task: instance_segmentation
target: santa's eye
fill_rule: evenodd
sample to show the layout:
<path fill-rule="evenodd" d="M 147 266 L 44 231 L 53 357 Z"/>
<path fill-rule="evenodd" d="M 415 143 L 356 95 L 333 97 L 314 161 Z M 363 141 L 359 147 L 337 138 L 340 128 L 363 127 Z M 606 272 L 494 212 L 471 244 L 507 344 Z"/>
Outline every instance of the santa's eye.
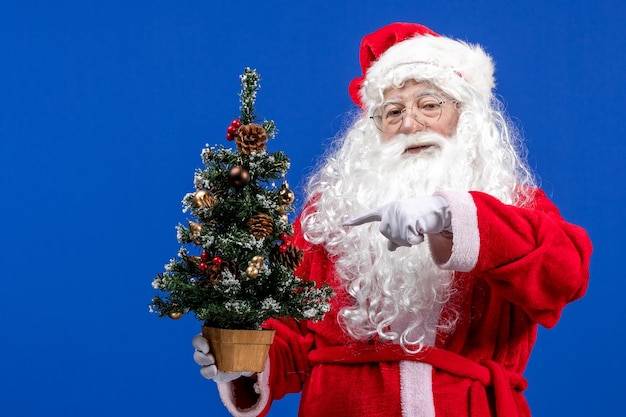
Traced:
<path fill-rule="evenodd" d="M 391 121 L 396 121 L 402 118 L 404 110 L 404 108 L 397 106 L 392 106 L 385 109 L 384 116 L 385 120 L 388 121 L 393 122 Z"/>
<path fill-rule="evenodd" d="M 439 114 L 441 110 L 442 105 L 444 102 L 440 99 L 433 96 L 426 96 L 418 99 L 414 104 L 416 110 L 428 116 L 433 115 Z"/>

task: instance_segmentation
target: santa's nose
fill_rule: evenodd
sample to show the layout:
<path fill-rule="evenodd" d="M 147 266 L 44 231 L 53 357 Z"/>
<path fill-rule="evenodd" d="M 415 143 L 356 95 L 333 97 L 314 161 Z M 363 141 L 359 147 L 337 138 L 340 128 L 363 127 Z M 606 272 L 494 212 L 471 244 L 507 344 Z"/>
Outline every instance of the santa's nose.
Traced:
<path fill-rule="evenodd" d="M 404 116 L 402 122 L 399 133 L 407 134 L 411 134 L 419 131 L 423 131 L 425 129 L 425 125 L 421 123 L 411 114 L 407 112 Z"/>

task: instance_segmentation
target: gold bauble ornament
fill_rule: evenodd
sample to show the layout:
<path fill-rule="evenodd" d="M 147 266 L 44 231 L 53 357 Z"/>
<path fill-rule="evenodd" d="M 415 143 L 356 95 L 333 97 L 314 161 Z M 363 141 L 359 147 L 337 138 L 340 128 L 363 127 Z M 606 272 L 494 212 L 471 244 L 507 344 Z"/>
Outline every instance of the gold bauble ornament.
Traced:
<path fill-rule="evenodd" d="M 193 201 L 196 207 L 203 208 L 214 207 L 214 200 L 212 195 L 206 190 L 202 189 L 197 191 L 193 195 Z"/>
<path fill-rule="evenodd" d="M 192 221 L 188 221 L 189 229 L 192 236 L 191 241 L 196 244 L 198 245 L 202 244 L 198 238 L 202 230 L 202 228 L 201 224 Z"/>
<path fill-rule="evenodd" d="M 258 277 L 259 271 L 255 266 L 251 265 L 246 268 L 245 272 L 248 277 L 254 279 Z"/>
<path fill-rule="evenodd" d="M 171 320 L 176 320 L 180 319 L 183 315 L 183 313 L 181 312 L 175 311 L 177 312 L 172 312 L 168 313 L 169 318 L 173 319 Z"/>
<path fill-rule="evenodd" d="M 193 221 L 188 221 L 190 232 L 193 234 L 200 234 L 202 230 L 202 228 L 201 224 L 198 223 Z"/>
<path fill-rule="evenodd" d="M 262 256 L 256 255 L 258 256 L 254 256 L 251 260 L 251 265 L 257 267 L 255 268 L 259 269 L 263 266 L 264 260 Z"/>
<path fill-rule="evenodd" d="M 285 181 L 279 190 L 278 195 L 279 204 L 282 205 L 288 205 L 292 204 L 295 199 L 295 195 L 292 190 L 289 189 L 288 185 Z"/>

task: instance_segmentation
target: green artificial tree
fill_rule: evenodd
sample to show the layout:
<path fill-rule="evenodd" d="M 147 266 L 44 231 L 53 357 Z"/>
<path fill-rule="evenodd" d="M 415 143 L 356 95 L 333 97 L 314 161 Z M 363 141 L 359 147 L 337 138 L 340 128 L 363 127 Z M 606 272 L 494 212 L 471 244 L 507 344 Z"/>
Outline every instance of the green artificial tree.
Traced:
<path fill-rule="evenodd" d="M 182 201 L 183 208 L 193 219 L 177 226 L 177 238 L 182 245 L 177 255 L 153 281 L 153 287 L 162 292 L 153 298 L 150 310 L 162 317 L 167 316 L 176 319 L 191 312 L 206 326 L 227 329 L 242 329 L 257 330 L 268 318 L 289 317 L 300 319 L 320 320 L 328 310 L 332 289 L 327 286 L 317 287 L 314 282 L 300 279 L 294 273 L 302 258 L 302 251 L 292 244 L 293 225 L 288 222 L 288 213 L 293 211 L 294 194 L 285 180 L 290 161 L 284 152 L 267 152 L 266 143 L 276 135 L 275 122 L 265 120 L 258 125 L 254 107 L 261 76 L 254 70 L 246 68 L 240 77 L 242 89 L 239 95 L 241 115 L 227 128 L 227 139 L 236 143 L 236 151 L 222 146 L 206 147 L 200 152 L 204 168 L 196 170 L 194 178 L 195 191 L 185 195 Z"/>

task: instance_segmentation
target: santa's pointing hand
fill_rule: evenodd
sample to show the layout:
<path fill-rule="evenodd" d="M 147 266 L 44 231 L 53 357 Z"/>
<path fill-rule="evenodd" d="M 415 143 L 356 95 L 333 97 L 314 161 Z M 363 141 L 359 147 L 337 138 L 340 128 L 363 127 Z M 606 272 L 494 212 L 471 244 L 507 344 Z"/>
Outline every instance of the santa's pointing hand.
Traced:
<path fill-rule="evenodd" d="M 451 214 L 446 200 L 439 196 L 430 196 L 426 197 L 419 197 L 394 201 L 374 209 L 362 213 L 357 217 L 350 219 L 342 225 L 347 226 L 355 226 L 376 221 L 380 221 L 379 230 L 388 240 L 387 246 L 389 250 L 393 251 L 399 247 L 417 245 L 423 242 L 425 234 L 438 234 L 445 230 L 450 231 L 451 223 Z"/>

